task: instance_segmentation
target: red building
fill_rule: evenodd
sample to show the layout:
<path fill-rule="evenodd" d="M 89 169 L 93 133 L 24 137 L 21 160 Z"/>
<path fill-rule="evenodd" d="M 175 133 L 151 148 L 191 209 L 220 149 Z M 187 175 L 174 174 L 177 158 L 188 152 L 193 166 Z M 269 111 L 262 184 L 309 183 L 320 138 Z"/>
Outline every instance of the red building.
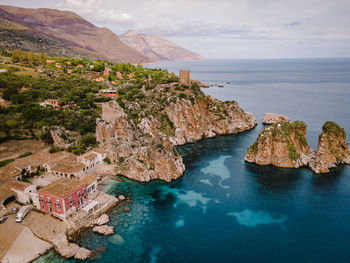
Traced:
<path fill-rule="evenodd" d="M 82 205 L 88 201 L 87 183 L 83 181 L 79 181 L 74 179 L 63 178 L 39 190 L 38 191 L 39 201 L 40 205 L 40 209 L 44 211 L 62 219 L 65 219 Z"/>

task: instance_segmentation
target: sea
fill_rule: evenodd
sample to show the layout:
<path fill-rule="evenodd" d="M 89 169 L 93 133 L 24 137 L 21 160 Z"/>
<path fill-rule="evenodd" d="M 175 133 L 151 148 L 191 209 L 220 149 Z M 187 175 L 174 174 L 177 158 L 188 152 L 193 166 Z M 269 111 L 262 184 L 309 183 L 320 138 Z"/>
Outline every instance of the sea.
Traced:
<path fill-rule="evenodd" d="M 101 190 L 116 196 L 123 194 L 133 202 L 120 204 L 110 212 L 111 223 L 115 228 L 115 235 L 106 237 L 87 231 L 83 232 L 78 241 L 80 245 L 97 252 L 91 262 L 147 262 L 151 263 L 190 262 L 206 263 L 217 262 L 350 262 L 350 166 L 340 166 L 323 175 L 316 175 L 307 169 L 292 169 L 261 166 L 245 163 L 244 158 L 247 149 L 255 140 L 264 127 L 261 123 L 264 112 L 272 112 L 286 115 L 293 120 L 301 120 L 307 123 L 307 139 L 312 149 L 316 147 L 323 123 L 329 120 L 335 121 L 350 134 L 350 59 L 329 58 L 325 59 L 275 59 L 223 60 L 209 59 L 204 61 L 166 62 L 148 67 L 163 68 L 176 73 L 181 69 L 190 69 L 192 78 L 213 86 L 202 89 L 204 93 L 222 100 L 236 100 L 242 109 L 254 113 L 259 124 L 251 131 L 208 139 L 178 147 L 187 169 L 182 177 L 170 183 L 155 181 L 148 183 L 139 183 L 125 178 L 120 181 L 112 180 L 101 186 Z M 61 258 L 52 250 L 34 262 L 79 262 Z M 131 207 L 131 212 L 123 212 L 123 206 Z"/>

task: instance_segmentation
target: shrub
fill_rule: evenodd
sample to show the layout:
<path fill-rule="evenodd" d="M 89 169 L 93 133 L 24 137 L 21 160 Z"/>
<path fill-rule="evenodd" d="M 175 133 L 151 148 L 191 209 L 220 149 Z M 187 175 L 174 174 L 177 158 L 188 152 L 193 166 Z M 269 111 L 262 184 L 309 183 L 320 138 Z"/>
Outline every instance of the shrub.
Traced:
<path fill-rule="evenodd" d="M 108 164 L 111 164 L 111 161 L 107 156 L 103 161 Z"/>
<path fill-rule="evenodd" d="M 18 156 L 20 157 L 17 158 L 22 158 L 32 155 L 32 152 L 28 151 L 30 152 L 26 152 Z"/>
<path fill-rule="evenodd" d="M 346 138 L 346 134 L 345 130 L 336 123 L 337 122 L 332 121 L 328 121 L 323 125 L 322 130 L 322 131 L 329 134 L 333 134 L 339 137 L 341 136 L 345 138 Z"/>

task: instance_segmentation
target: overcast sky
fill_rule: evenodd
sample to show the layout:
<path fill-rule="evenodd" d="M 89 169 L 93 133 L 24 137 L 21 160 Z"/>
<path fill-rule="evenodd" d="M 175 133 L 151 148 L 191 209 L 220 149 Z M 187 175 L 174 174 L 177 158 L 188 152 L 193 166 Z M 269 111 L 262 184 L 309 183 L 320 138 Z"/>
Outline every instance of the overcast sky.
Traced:
<path fill-rule="evenodd" d="M 107 27 L 117 34 L 121 34 L 130 29 L 134 29 L 147 34 L 163 36 L 184 47 L 199 53 L 207 58 L 291 58 L 314 57 L 350 57 L 350 0 L 0 0 L 0 4 L 6 4 L 32 8 L 43 7 L 69 10 L 73 11 L 99 27 Z"/>

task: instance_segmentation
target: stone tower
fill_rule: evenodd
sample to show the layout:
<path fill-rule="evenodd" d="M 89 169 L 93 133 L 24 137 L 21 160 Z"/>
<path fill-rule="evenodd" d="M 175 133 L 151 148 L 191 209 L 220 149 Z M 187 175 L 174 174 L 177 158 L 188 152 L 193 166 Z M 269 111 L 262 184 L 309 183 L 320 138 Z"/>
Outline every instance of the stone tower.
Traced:
<path fill-rule="evenodd" d="M 179 85 L 182 86 L 182 85 L 190 87 L 191 86 L 190 71 L 188 70 L 180 70 L 179 75 Z"/>

